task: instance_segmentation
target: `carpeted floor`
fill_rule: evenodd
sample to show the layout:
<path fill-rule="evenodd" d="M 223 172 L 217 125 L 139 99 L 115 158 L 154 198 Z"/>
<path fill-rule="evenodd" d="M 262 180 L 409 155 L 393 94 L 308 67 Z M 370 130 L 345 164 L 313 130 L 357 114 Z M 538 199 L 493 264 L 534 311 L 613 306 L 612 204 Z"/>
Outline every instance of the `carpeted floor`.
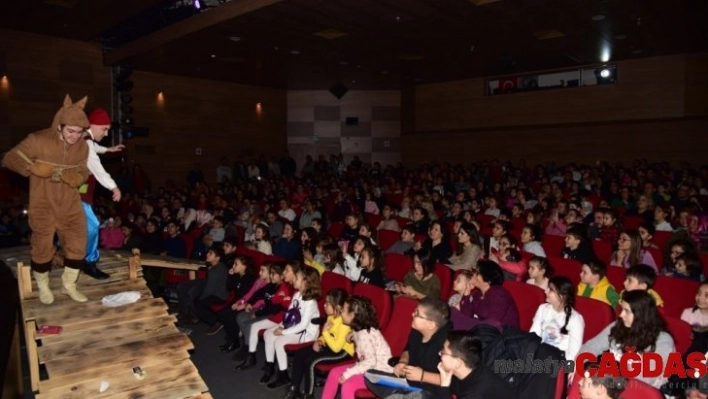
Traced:
<path fill-rule="evenodd" d="M 212 395 L 215 399 L 266 399 L 281 399 L 286 393 L 287 387 L 283 387 L 276 390 L 270 390 L 258 383 L 263 373 L 261 368 L 265 360 L 262 339 L 259 345 L 258 352 L 258 367 L 245 371 L 234 371 L 235 363 L 232 359 L 232 355 L 220 351 L 219 346 L 226 340 L 223 330 L 212 336 L 206 334 L 207 326 L 203 324 L 194 326 L 185 326 L 193 330 L 190 337 L 195 347 L 192 360 L 209 388 Z M 315 392 L 318 398 L 321 388 Z"/>

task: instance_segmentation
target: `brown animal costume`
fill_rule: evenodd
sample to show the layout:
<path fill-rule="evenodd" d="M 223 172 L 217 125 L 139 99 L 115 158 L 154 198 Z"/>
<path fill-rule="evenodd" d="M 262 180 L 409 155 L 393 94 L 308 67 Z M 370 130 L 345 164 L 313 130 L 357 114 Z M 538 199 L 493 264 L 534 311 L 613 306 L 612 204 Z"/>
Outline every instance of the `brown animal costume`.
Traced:
<path fill-rule="evenodd" d="M 54 300 L 49 284 L 49 275 L 55 250 L 53 240 L 56 232 L 65 255 L 64 270 L 62 277 L 62 293 L 69 295 L 75 301 L 84 302 L 88 299 L 75 288 L 84 261 L 87 239 L 87 228 L 85 216 L 77 187 L 87 180 L 89 173 L 87 166 L 88 148 L 82 136 L 83 130 L 89 127 L 89 121 L 83 110 L 87 100 L 86 96 L 74 104 L 67 94 L 61 109 L 56 113 L 51 127 L 28 135 L 23 141 L 4 155 L 2 165 L 30 179 L 30 195 L 28 211 L 29 223 L 32 230 L 31 241 L 31 266 L 38 285 L 41 303 L 50 304 Z M 75 142 L 71 143 L 75 135 L 79 137 Z"/>

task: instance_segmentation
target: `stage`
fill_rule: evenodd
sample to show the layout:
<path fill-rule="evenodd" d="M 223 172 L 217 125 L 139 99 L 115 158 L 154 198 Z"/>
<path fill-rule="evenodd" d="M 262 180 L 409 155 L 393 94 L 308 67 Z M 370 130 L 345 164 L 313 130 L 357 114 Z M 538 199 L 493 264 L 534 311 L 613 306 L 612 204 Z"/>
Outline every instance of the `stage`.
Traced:
<path fill-rule="evenodd" d="M 29 365 L 30 384 L 38 399 L 68 398 L 211 398 L 207 387 L 190 359 L 189 350 L 194 349 L 191 340 L 179 331 L 175 324 L 176 319 L 168 314 L 168 308 L 162 298 L 153 298 L 142 276 L 141 265 L 187 269 L 192 276 L 199 265 L 157 257 L 143 257 L 126 252 L 102 251 L 99 268 L 111 276 L 108 280 L 96 280 L 82 274 L 77 285 L 90 300 L 85 303 L 78 303 L 60 293 L 62 268 L 51 271 L 51 287 L 56 301 L 50 305 L 40 303 L 35 282 L 31 279 L 29 247 L 17 247 L 0 251 L 0 257 L 15 271 L 19 286 L 20 310 L 18 321 L 23 327 L 26 344 L 26 358 Z M 107 307 L 102 304 L 102 297 L 126 291 L 138 291 L 141 299 L 134 303 L 118 307 Z M 39 331 L 40 326 L 61 326 L 62 332 L 56 335 L 42 335 Z M 137 366 L 142 370 L 142 375 L 133 371 Z M 19 340 L 15 339 L 15 350 L 19 350 Z"/>

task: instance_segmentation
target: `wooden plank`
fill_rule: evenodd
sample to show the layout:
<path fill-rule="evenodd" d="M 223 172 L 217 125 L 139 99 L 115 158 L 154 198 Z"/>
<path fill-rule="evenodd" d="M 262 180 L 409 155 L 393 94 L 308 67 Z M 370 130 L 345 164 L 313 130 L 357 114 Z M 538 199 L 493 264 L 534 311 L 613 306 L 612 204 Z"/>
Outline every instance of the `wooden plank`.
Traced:
<path fill-rule="evenodd" d="M 17 262 L 17 277 L 19 288 L 20 298 L 21 300 L 27 298 L 32 292 L 32 286 L 31 269 L 29 266 L 25 266 L 23 262 Z"/>
<path fill-rule="evenodd" d="M 37 351 L 37 343 L 35 337 L 37 326 L 36 322 L 32 321 L 25 322 L 25 336 L 30 375 L 30 383 L 32 391 L 35 392 L 39 390 L 39 363 Z"/>
<path fill-rule="evenodd" d="M 93 325 L 97 326 L 102 325 L 109 325 L 121 320 L 126 319 L 144 317 L 143 312 L 154 310 L 159 314 L 167 309 L 167 306 L 161 298 L 153 299 L 141 300 L 135 303 L 121 307 L 109 308 L 104 307 L 100 304 L 79 304 L 75 307 L 69 307 L 50 314 L 45 314 L 37 313 L 36 318 L 38 324 L 61 325 L 64 329 L 73 328 L 80 328 L 84 329 L 88 326 Z"/>
<path fill-rule="evenodd" d="M 110 347 L 123 345 L 140 341 L 148 341 L 168 336 L 173 336 L 180 333 L 174 323 L 174 319 L 168 316 L 161 319 L 161 323 L 147 327 L 140 328 L 140 323 L 144 324 L 150 321 L 149 319 L 140 322 L 132 323 L 127 327 L 136 328 L 132 330 L 124 326 L 123 328 L 113 328 L 102 334 L 94 332 L 89 333 L 87 330 L 85 334 L 73 334 L 70 339 L 55 342 L 50 345 L 43 345 L 38 348 L 39 359 L 41 363 L 64 358 L 74 356 L 78 353 L 87 354 L 94 351 L 102 351 Z"/>
<path fill-rule="evenodd" d="M 184 351 L 170 351 L 149 356 L 138 358 L 127 361 L 112 364 L 115 373 L 124 370 L 128 370 L 132 373 L 132 368 L 138 366 L 147 370 L 151 367 L 157 365 L 167 365 L 176 363 L 185 360 L 189 360 L 189 354 Z M 47 380 L 40 381 L 40 392 L 47 392 L 62 387 L 74 385 L 83 381 L 98 380 L 106 379 L 104 378 L 114 375 L 104 369 L 89 369 L 78 374 L 74 374 L 63 376 L 54 376 Z"/>
<path fill-rule="evenodd" d="M 198 373 L 194 373 L 187 375 L 181 375 L 172 373 L 169 379 L 161 378 L 161 381 L 152 383 L 136 390 L 130 391 L 129 397 L 145 399 L 186 398 L 200 393 L 208 389 L 206 385 L 201 378 Z M 106 397 L 111 399 L 124 398 L 124 393 L 119 394 Z"/>
<path fill-rule="evenodd" d="M 90 326 L 79 331 L 74 330 L 69 332 L 65 331 L 58 335 L 54 335 L 42 337 L 42 348 L 50 347 L 54 345 L 72 341 L 78 338 L 84 339 L 89 347 L 93 336 L 96 340 L 114 332 L 122 334 L 126 336 L 143 332 L 157 331 L 164 325 L 168 323 L 174 324 L 176 320 L 175 316 L 163 315 L 156 317 L 147 317 L 139 319 L 128 319 L 124 320 L 120 323 L 103 326 Z"/>
<path fill-rule="evenodd" d="M 36 399 L 58 399 L 81 398 L 140 397 L 136 392 L 143 392 L 154 384 L 180 380 L 185 376 L 197 375 L 198 371 L 188 358 L 175 363 L 165 362 L 149 366 L 140 366 L 147 374 L 144 380 L 135 379 L 131 368 L 127 368 L 123 371 L 102 376 L 98 378 L 88 379 L 75 384 L 66 385 L 49 390 L 45 393 L 37 396 Z M 103 393 L 99 392 L 99 387 L 102 381 L 108 382 L 109 386 Z"/>
<path fill-rule="evenodd" d="M 121 369 L 115 365 L 122 364 L 124 368 L 126 364 L 134 364 L 129 367 L 142 366 L 137 360 L 171 351 L 176 352 L 180 351 L 186 354 L 188 350 L 193 349 L 193 345 L 190 339 L 184 335 L 179 333 L 174 335 L 163 337 L 153 340 L 127 343 L 122 345 L 106 348 L 102 352 L 77 350 L 73 356 L 49 361 L 45 363 L 50 380 L 59 376 L 66 376 L 70 374 L 80 374 L 89 370 L 103 369 L 105 373 L 115 372 Z"/>
<path fill-rule="evenodd" d="M 179 262 L 181 263 L 160 259 L 151 259 L 141 258 L 141 265 L 144 266 L 159 267 L 176 269 L 185 270 L 190 270 L 194 271 L 198 270 L 204 266 L 200 263 L 187 263 Z"/>

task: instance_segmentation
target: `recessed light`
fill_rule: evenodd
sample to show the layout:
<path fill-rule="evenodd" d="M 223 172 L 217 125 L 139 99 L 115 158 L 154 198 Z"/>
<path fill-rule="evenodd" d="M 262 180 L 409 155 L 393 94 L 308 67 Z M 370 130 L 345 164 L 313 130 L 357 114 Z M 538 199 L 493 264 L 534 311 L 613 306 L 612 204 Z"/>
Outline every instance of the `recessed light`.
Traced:
<path fill-rule="evenodd" d="M 293 49 L 289 52 L 294 55 L 299 55 L 301 53 L 300 50 L 296 49 Z"/>
<path fill-rule="evenodd" d="M 343 61 L 340 61 L 340 65 L 345 66 L 349 65 L 349 62 L 345 60 L 341 60 Z"/>
<path fill-rule="evenodd" d="M 595 15 L 590 18 L 594 21 L 601 21 L 605 19 L 605 15 L 597 14 L 599 15 Z"/>
<path fill-rule="evenodd" d="M 215 54 L 211 54 L 211 58 L 216 58 L 216 55 Z"/>
<path fill-rule="evenodd" d="M 241 37 L 235 36 L 233 36 L 229 38 L 232 41 L 237 42 L 241 40 Z"/>
<path fill-rule="evenodd" d="M 627 36 L 623 34 L 619 34 L 614 37 L 617 40 L 622 40 L 627 38 Z"/>
<path fill-rule="evenodd" d="M 356 80 L 351 80 L 352 85 L 353 84 L 356 84 Z"/>
<path fill-rule="evenodd" d="M 400 16 L 396 16 L 395 18 L 397 22 L 400 22 L 401 21 L 401 17 Z"/>

